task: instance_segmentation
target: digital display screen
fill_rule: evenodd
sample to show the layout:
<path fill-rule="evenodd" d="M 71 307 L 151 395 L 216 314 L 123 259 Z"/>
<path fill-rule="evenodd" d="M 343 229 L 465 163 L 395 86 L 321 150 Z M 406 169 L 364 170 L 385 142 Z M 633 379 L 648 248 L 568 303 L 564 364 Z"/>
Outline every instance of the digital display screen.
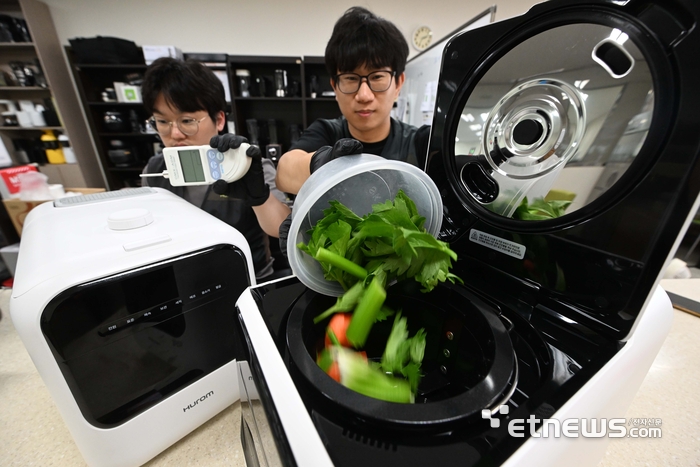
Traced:
<path fill-rule="evenodd" d="M 201 182 L 205 181 L 205 177 L 200 157 L 200 153 L 199 150 L 183 150 L 178 152 L 179 159 L 182 169 L 183 177 L 186 182 Z"/>

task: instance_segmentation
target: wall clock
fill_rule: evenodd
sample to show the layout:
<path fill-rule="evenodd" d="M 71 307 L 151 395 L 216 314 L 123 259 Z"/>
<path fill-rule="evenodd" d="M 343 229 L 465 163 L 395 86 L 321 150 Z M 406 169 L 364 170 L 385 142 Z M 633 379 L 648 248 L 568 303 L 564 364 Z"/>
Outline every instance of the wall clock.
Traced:
<path fill-rule="evenodd" d="M 432 41 L 432 31 L 430 27 L 426 26 L 420 26 L 413 32 L 412 39 L 412 43 L 415 49 L 422 51 L 428 48 Z"/>

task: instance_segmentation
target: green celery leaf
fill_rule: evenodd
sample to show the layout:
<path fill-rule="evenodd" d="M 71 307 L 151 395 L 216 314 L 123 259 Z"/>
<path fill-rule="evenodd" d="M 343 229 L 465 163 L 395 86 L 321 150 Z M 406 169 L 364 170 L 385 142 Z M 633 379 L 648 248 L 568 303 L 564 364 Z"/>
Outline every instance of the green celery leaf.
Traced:
<path fill-rule="evenodd" d="M 401 313 L 397 313 L 384 350 L 381 360 L 382 367 L 385 371 L 393 373 L 399 373 L 409 357 L 409 353 L 407 319 L 401 316 Z"/>
<path fill-rule="evenodd" d="M 395 314 L 395 311 L 385 305 L 383 305 L 380 310 L 374 322 L 378 322 L 386 320 L 389 317 Z"/>
<path fill-rule="evenodd" d="M 411 387 L 412 393 L 416 393 L 422 377 L 421 370 L 420 372 L 421 365 L 414 362 L 410 362 L 401 369 L 400 373 L 405 377 L 406 377 Z"/>
<path fill-rule="evenodd" d="M 348 312 L 353 310 L 361 298 L 364 293 L 364 289 L 363 282 L 357 282 L 341 296 L 337 300 L 335 304 L 313 319 L 314 324 L 315 324 L 338 312 Z"/>
<path fill-rule="evenodd" d="M 426 333 L 424 328 L 421 328 L 411 339 L 409 350 L 410 358 L 412 362 L 420 364 L 424 358 L 424 354 L 426 345 Z"/>
<path fill-rule="evenodd" d="M 331 243 L 327 248 L 331 251 L 345 257 L 350 239 L 352 228 L 348 223 L 342 220 L 338 220 L 338 221 L 328 226 L 326 230 L 326 234 Z"/>
<path fill-rule="evenodd" d="M 374 238 L 372 239 L 367 239 L 364 244 L 362 251 L 365 257 L 370 258 L 391 255 L 395 253 L 392 242 L 387 240 L 383 238 Z"/>

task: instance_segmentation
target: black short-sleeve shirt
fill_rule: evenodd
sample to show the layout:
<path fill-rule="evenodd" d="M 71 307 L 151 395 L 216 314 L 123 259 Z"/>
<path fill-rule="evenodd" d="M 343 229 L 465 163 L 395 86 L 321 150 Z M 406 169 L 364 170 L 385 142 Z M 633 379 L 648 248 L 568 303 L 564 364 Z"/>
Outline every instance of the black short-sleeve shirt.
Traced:
<path fill-rule="evenodd" d="M 417 166 L 425 157 L 417 157 L 415 141 L 418 128 L 391 118 L 391 132 L 383 144 L 367 143 L 364 152 L 381 156 L 387 159 L 405 161 Z M 317 119 L 304 131 L 300 139 L 291 146 L 290 150 L 298 149 L 308 152 L 314 152 L 324 146 L 332 146 L 339 140 L 345 138 L 352 138 L 345 117 L 334 119 Z M 421 131 L 424 131 L 422 126 Z"/>

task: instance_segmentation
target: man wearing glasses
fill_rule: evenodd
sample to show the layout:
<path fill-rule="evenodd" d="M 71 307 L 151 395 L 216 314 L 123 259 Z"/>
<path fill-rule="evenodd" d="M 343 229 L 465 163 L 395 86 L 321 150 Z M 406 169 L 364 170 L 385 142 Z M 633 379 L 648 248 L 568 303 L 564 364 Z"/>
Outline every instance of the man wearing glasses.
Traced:
<path fill-rule="evenodd" d="M 225 113 L 226 107 L 225 94 L 222 84 L 212 71 L 196 61 L 184 61 L 166 57 L 155 60 L 147 70 L 142 87 L 143 103 L 148 113 L 152 115 L 151 123 L 158 133 L 165 147 L 210 145 L 222 152 L 239 147 L 246 139 L 238 135 L 222 134 L 226 123 Z M 163 177 L 150 177 L 142 179 L 149 185 L 167 189 L 239 230 L 245 237 L 251 249 L 257 279 L 271 276 L 273 272 L 272 260 L 268 236 L 278 237 L 280 223 L 291 213 L 283 194 L 275 187 L 275 168 L 270 159 L 262 158 L 259 147 L 251 146 L 246 152 L 252 159 L 251 168 L 241 180 L 228 184 L 220 180 L 213 185 L 174 187 Z M 149 159 L 143 173 L 161 173 L 166 168 L 162 153 Z"/>
<path fill-rule="evenodd" d="M 408 45 L 404 37 L 394 24 L 360 7 L 353 7 L 346 11 L 336 24 L 325 51 L 325 62 L 342 116 L 337 119 L 319 119 L 312 123 L 304 132 L 302 136 L 278 161 L 277 186 L 284 192 L 296 194 L 311 173 L 333 158 L 350 154 L 367 153 L 420 165 L 424 157 L 421 150 L 416 151 L 416 139 L 421 147 L 427 147 L 428 126 L 417 128 L 391 118 L 390 113 L 405 79 L 404 71 L 408 52 Z"/>

